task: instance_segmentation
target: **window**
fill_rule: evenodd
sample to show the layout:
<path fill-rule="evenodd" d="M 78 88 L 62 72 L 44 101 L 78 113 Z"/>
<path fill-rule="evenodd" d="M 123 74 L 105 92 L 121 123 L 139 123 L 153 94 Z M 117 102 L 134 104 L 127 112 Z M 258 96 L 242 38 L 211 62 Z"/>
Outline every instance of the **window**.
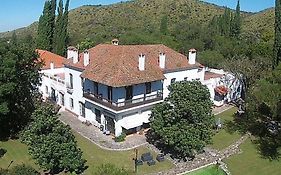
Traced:
<path fill-rule="evenodd" d="M 187 81 L 188 79 L 188 77 L 184 77 L 184 81 Z"/>
<path fill-rule="evenodd" d="M 84 88 L 83 89 L 84 84 L 84 78 L 81 77 L 81 86 L 83 90 Z"/>
<path fill-rule="evenodd" d="M 62 93 L 60 93 L 61 101 L 61 105 L 64 106 L 64 94 Z"/>
<path fill-rule="evenodd" d="M 145 82 L 146 90 L 146 94 L 150 94 L 152 90 L 151 89 L 151 82 L 147 82 L 146 84 Z"/>
<path fill-rule="evenodd" d="M 98 95 L 98 83 L 96 82 L 94 82 L 94 94 Z"/>
<path fill-rule="evenodd" d="M 108 86 L 108 100 L 111 101 L 112 101 L 112 87 Z"/>
<path fill-rule="evenodd" d="M 131 86 L 127 86 L 126 88 L 125 86 L 126 92 L 126 99 L 124 100 L 129 100 L 133 98 L 133 87 Z"/>
<path fill-rule="evenodd" d="M 45 90 L 46 94 L 49 94 L 48 86 L 45 86 Z"/>
<path fill-rule="evenodd" d="M 85 105 L 81 102 L 79 102 L 79 110 L 80 116 L 81 116 L 85 118 Z"/>
<path fill-rule="evenodd" d="M 171 80 L 171 84 L 174 83 L 175 83 L 176 79 L 177 78 L 172 78 Z"/>
<path fill-rule="evenodd" d="M 70 72 L 69 77 L 70 75 L 70 88 L 73 88 L 73 76 Z"/>
<path fill-rule="evenodd" d="M 70 108 L 73 109 L 74 107 L 74 103 L 73 98 L 70 98 Z"/>
<path fill-rule="evenodd" d="M 101 114 L 100 110 L 96 109 L 95 108 L 96 121 L 101 124 Z"/>

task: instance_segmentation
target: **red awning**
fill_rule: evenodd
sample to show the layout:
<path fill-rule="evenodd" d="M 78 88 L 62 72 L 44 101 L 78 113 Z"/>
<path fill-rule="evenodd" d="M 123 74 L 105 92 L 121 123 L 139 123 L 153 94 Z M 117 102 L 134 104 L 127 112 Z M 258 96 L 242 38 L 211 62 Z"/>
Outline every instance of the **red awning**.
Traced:
<path fill-rule="evenodd" d="M 218 86 L 215 88 L 215 92 L 216 92 L 221 95 L 226 95 L 228 92 L 228 88 L 224 86 Z"/>

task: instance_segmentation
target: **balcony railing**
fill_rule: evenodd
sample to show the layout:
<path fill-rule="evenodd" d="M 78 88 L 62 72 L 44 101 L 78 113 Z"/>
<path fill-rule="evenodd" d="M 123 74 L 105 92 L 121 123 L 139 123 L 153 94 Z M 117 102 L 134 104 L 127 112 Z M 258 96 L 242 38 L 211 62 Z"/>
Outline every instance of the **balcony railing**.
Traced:
<path fill-rule="evenodd" d="M 66 82 L 66 84 L 67 92 L 71 94 L 73 93 L 73 87 L 70 82 Z"/>
<path fill-rule="evenodd" d="M 112 109 L 118 111 L 131 108 L 150 103 L 158 101 L 163 100 L 163 95 L 162 91 L 159 91 L 155 94 L 149 94 L 143 97 L 134 99 L 127 100 L 120 102 L 114 102 L 106 98 L 102 97 L 102 95 L 95 94 L 89 91 L 84 91 L 84 95 L 83 96 L 88 99 L 103 105 Z"/>
<path fill-rule="evenodd" d="M 59 83 L 64 85 L 65 83 L 66 82 L 58 77 L 51 75 L 45 74 L 44 72 L 43 76 L 48 78 Z"/>

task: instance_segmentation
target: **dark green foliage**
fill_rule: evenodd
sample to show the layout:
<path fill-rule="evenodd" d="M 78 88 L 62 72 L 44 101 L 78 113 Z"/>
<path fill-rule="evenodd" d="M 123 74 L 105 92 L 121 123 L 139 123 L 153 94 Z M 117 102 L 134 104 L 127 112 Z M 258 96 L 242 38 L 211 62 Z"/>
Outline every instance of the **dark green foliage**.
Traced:
<path fill-rule="evenodd" d="M 122 134 L 114 139 L 116 143 L 117 142 L 121 142 L 125 141 L 126 135 L 125 133 L 120 133 Z"/>
<path fill-rule="evenodd" d="M 240 0 L 238 0 L 237 7 L 236 5 L 236 10 L 234 16 L 232 20 L 231 27 L 231 36 L 236 37 L 236 38 L 240 35 L 241 31 L 241 21 L 240 6 Z"/>
<path fill-rule="evenodd" d="M 80 173 L 84 171 L 85 167 L 85 161 L 82 157 L 82 151 L 77 146 L 74 135 L 72 133 L 70 127 L 63 124 L 58 120 L 58 116 L 55 112 L 52 106 L 46 104 L 44 105 L 42 104 L 32 115 L 33 120 L 23 133 L 22 138 L 23 142 L 28 145 L 28 149 L 31 156 L 35 159 L 37 164 L 44 169 L 50 170 L 51 173 L 55 173 L 63 171 L 63 170 L 73 172 Z"/>
<path fill-rule="evenodd" d="M 281 0 L 276 0 L 275 3 L 275 32 L 274 49 L 273 64 L 273 68 L 275 68 L 280 63 L 281 59 Z"/>
<path fill-rule="evenodd" d="M 65 10 L 63 8 L 63 0 L 60 0 L 59 3 L 57 21 L 56 19 L 55 31 L 54 44 L 53 42 L 54 48 L 54 52 L 59 55 L 64 56 L 66 51 L 68 36 L 67 30 L 68 22 L 68 12 L 69 0 L 67 0 Z"/>
<path fill-rule="evenodd" d="M 7 151 L 8 150 L 6 150 L 2 148 L 0 148 L 0 158 L 4 156 Z"/>
<path fill-rule="evenodd" d="M 281 139 L 281 66 L 279 65 L 269 76 L 258 81 L 253 88 L 250 94 L 248 102 L 248 116 L 252 122 L 248 124 L 250 124 L 249 129 L 258 139 L 257 143 L 258 143 L 261 154 L 267 158 L 273 159 L 277 159 L 280 155 Z"/>
<path fill-rule="evenodd" d="M 210 95 L 207 87 L 196 81 L 188 82 L 184 81 L 175 83 L 169 86 L 170 93 L 163 103 L 159 104 L 154 107 L 150 118 L 151 122 L 151 132 L 148 137 L 150 141 L 164 150 L 168 151 L 181 158 L 192 157 L 197 153 L 201 151 L 205 146 L 211 142 L 212 131 L 212 127 L 214 123 L 214 118 L 212 114 L 212 103 L 210 99 Z"/>
<path fill-rule="evenodd" d="M 22 164 L 23 165 L 18 165 L 9 170 L 9 171 L 8 175 L 39 175 L 39 171 L 38 173 L 33 167 Z"/>
<path fill-rule="evenodd" d="M 198 54 L 198 61 L 205 66 L 213 68 L 219 68 L 221 66 L 221 62 L 225 61 L 224 60 L 224 56 L 218 52 L 216 51 L 207 50 L 199 53 Z"/>
<path fill-rule="evenodd" d="M 54 34 L 55 20 L 55 14 L 56 4 L 56 0 L 46 0 L 45 3 L 43 11 L 43 14 L 40 16 L 39 21 L 37 32 L 37 37 L 36 44 L 38 49 L 42 49 L 50 51 L 54 50 L 53 49 Z"/>
<path fill-rule="evenodd" d="M 111 164 L 104 164 L 100 166 L 96 169 L 98 170 L 94 172 L 94 175 L 130 175 L 133 174 L 128 171 L 122 168 L 119 168 Z"/>
<path fill-rule="evenodd" d="M 0 42 L 0 127 L 0 137 L 8 136 L 16 134 L 20 130 L 22 129 L 29 120 L 30 116 L 34 109 L 33 98 L 40 80 L 39 72 L 41 65 L 36 63 L 37 58 L 37 54 L 35 53 L 35 49 L 28 44 L 19 42 L 16 44 L 8 44 L 5 42 Z"/>

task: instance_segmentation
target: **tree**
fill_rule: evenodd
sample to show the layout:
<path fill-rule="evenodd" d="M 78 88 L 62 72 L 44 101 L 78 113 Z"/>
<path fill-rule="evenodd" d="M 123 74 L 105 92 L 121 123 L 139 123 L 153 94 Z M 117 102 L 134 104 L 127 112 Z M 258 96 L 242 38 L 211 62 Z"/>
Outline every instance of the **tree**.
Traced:
<path fill-rule="evenodd" d="M 276 0 L 275 3 L 275 33 L 274 48 L 273 65 L 273 70 L 276 66 L 277 67 L 281 60 L 281 0 Z"/>
<path fill-rule="evenodd" d="M 170 151 L 181 158 L 192 157 L 198 152 L 202 151 L 203 147 L 211 142 L 212 131 L 212 127 L 214 123 L 214 118 L 212 114 L 212 104 L 209 92 L 206 86 L 203 86 L 200 82 L 196 81 L 189 82 L 188 81 L 174 83 L 169 86 L 170 93 L 163 103 L 157 105 L 152 109 L 152 113 L 150 118 L 151 124 L 151 131 L 148 137 L 152 142 L 158 146 L 161 146 L 163 150 L 167 150 Z"/>
<path fill-rule="evenodd" d="M 3 42 L 0 42 L 0 127 L 0 136 L 7 137 L 14 135 L 19 131 L 29 122 L 30 116 L 34 109 L 34 105 L 33 100 L 34 95 L 38 90 L 37 88 L 40 82 L 40 77 L 39 72 L 41 65 L 37 60 L 37 54 L 35 53 L 35 49 L 28 44 L 19 42 L 20 43 L 15 44 Z"/>
<path fill-rule="evenodd" d="M 42 168 L 49 170 L 51 174 L 60 172 L 64 170 L 72 172 L 79 173 L 83 172 L 85 168 L 85 161 L 82 157 L 82 151 L 77 146 L 74 135 L 71 132 L 70 127 L 63 124 L 58 120 L 58 116 L 54 110 L 53 106 L 47 104 L 43 104 L 37 109 L 36 109 L 32 115 L 33 120 L 25 130 L 22 135 L 22 141 L 28 145 L 28 150 L 31 156 L 35 159 L 37 164 Z"/>
<path fill-rule="evenodd" d="M 249 100 L 247 107 L 249 116 L 252 121 L 250 127 L 252 134 L 257 135 L 260 150 L 261 154 L 268 158 L 273 159 L 279 158 L 280 153 L 281 141 L 281 65 L 279 65 L 269 76 L 258 81 L 257 82 L 251 92 Z"/>
<path fill-rule="evenodd" d="M 231 35 L 235 37 L 238 37 L 241 32 L 241 21 L 240 6 L 240 1 L 238 0 L 237 7 L 236 5 L 236 10 L 234 16 L 232 20 L 231 27 Z"/>
<path fill-rule="evenodd" d="M 42 49 L 50 51 L 54 50 L 53 49 L 54 34 L 55 18 L 56 0 L 46 0 L 45 3 L 43 11 L 43 14 L 40 16 L 39 21 L 37 32 L 37 37 L 36 44 L 38 49 Z"/>
<path fill-rule="evenodd" d="M 60 0 L 59 3 L 58 12 L 58 16 L 56 21 L 55 30 L 55 40 L 53 44 L 54 44 L 54 52 L 58 54 L 59 55 L 64 56 L 66 51 L 67 42 L 68 38 L 67 28 L 68 24 L 68 12 L 69 0 L 67 0 L 65 8 L 65 12 L 63 6 L 63 0 Z"/>

